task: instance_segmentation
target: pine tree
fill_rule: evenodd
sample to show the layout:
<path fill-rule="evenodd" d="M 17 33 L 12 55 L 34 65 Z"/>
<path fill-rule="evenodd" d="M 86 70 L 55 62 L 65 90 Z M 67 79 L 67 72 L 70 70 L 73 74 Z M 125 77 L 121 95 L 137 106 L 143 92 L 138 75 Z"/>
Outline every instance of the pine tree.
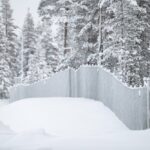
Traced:
<path fill-rule="evenodd" d="M 0 40 L 1 38 L 0 43 L 0 99 L 5 99 L 9 98 L 9 94 L 8 89 L 12 83 L 12 78 L 10 77 L 11 73 L 9 64 L 7 60 L 8 55 L 7 52 L 6 42 L 7 40 L 5 36 L 4 29 L 5 29 L 1 19 L 0 20 Z"/>
<path fill-rule="evenodd" d="M 43 34 L 40 34 L 38 38 L 37 44 L 37 48 L 38 60 L 37 64 L 39 65 L 37 65 L 38 69 L 38 80 L 42 80 L 48 78 L 52 72 L 52 68 L 51 67 L 49 68 L 46 61 L 46 51 L 47 50 L 43 49 L 41 42 L 42 38 L 41 35 Z"/>
<path fill-rule="evenodd" d="M 141 38 L 140 40 L 141 35 L 145 28 L 145 23 L 137 17 L 143 13 L 141 8 L 138 6 L 136 2 L 134 3 L 128 0 L 124 1 L 116 0 L 118 1 L 113 1 L 107 9 L 107 10 L 110 14 L 111 18 L 109 18 L 104 22 L 106 26 L 105 26 L 104 30 L 105 36 L 103 45 L 104 47 L 104 54 L 103 52 L 104 57 L 103 61 L 105 66 L 108 66 L 109 61 L 114 57 L 118 63 L 113 66 L 110 66 L 110 68 L 113 67 L 117 68 L 123 78 L 124 81 L 133 86 L 139 86 L 143 84 L 143 78 L 141 75 L 141 67 L 142 59 L 141 54 L 142 50 L 141 45 Z M 111 24 L 111 29 L 110 27 Z"/>
<path fill-rule="evenodd" d="M 38 67 L 39 67 L 37 56 L 36 58 L 34 53 L 34 56 L 32 53 L 29 57 L 29 63 L 28 61 L 29 69 L 27 72 L 27 75 L 24 80 L 24 82 L 31 84 L 38 81 L 39 80 L 39 76 Z"/>
<path fill-rule="evenodd" d="M 77 16 L 77 12 L 79 12 L 79 8 L 81 7 L 81 1 L 75 1 L 77 0 L 72 1 L 64 0 L 62 1 L 58 0 L 58 1 L 42 0 L 39 7 L 39 13 L 42 18 L 44 24 L 46 24 L 52 28 L 53 28 L 53 24 L 56 28 L 57 25 L 56 33 L 55 37 L 53 37 L 55 43 L 57 43 L 59 50 L 60 48 L 60 52 L 59 56 L 61 57 L 61 63 L 63 63 L 63 67 L 64 65 L 66 66 L 65 68 L 69 66 L 72 67 L 76 68 L 82 64 L 83 60 L 80 52 L 80 54 L 79 55 L 80 50 L 78 42 L 80 41 L 77 37 L 79 29 L 78 28 L 76 24 L 82 20 L 79 20 L 79 16 Z M 76 58 L 80 59 L 80 61 L 77 61 Z M 61 67 L 62 65 L 60 63 L 60 65 Z M 64 60 L 67 59 L 69 60 Z"/>
<path fill-rule="evenodd" d="M 22 57 L 21 59 L 22 49 L 22 37 L 20 36 L 18 36 L 16 44 L 17 53 L 16 60 L 16 77 L 20 77 L 21 75 L 22 69 L 21 71 L 21 66 L 22 64 L 21 63 L 22 59 L 21 61 Z"/>
<path fill-rule="evenodd" d="M 84 63 L 92 64 L 96 65 L 97 63 L 97 57 L 98 35 L 98 2 L 100 1 L 96 0 L 93 0 L 95 1 L 81 1 L 81 5 L 82 4 L 80 8 L 80 14 L 79 16 L 82 21 L 81 23 L 79 19 L 79 23 L 78 25 L 83 28 L 81 28 L 77 27 L 80 29 L 78 37 L 79 37 L 80 48 L 82 51 L 83 56 L 84 54 L 85 61 Z"/>
<path fill-rule="evenodd" d="M 46 59 L 45 50 L 43 50 L 41 46 L 41 42 L 42 36 L 41 36 L 43 32 L 44 28 L 43 24 L 42 22 L 38 22 L 38 23 L 35 29 L 37 37 L 36 44 L 37 42 L 36 47 L 36 53 L 37 59 L 38 57 L 36 64 L 37 62 L 37 77 L 36 77 L 38 81 L 47 78 L 50 73 L 48 71 L 47 62 L 46 64 Z"/>
<path fill-rule="evenodd" d="M 46 61 L 48 69 L 49 67 L 50 72 L 56 72 L 59 64 L 60 64 L 60 60 L 61 61 L 64 54 L 64 38 L 63 40 L 64 34 L 64 29 L 62 26 L 62 19 L 61 15 L 57 12 L 59 8 L 59 3 L 58 5 L 57 1 L 42 0 L 39 6 L 39 15 L 41 16 L 43 25 L 43 29 L 41 39 L 41 47 L 42 51 L 45 51 Z"/>
<path fill-rule="evenodd" d="M 24 73 L 23 77 L 26 78 L 29 73 L 28 72 L 29 70 L 30 74 L 32 69 L 31 67 L 29 63 L 29 62 L 31 63 L 33 61 L 33 57 L 36 57 L 36 34 L 34 26 L 34 22 L 31 14 L 28 9 L 28 11 L 27 16 L 26 16 L 23 28 L 23 68 L 24 70 L 23 75 Z M 34 64 L 36 65 L 35 62 Z M 32 60 L 30 60 L 31 58 Z"/>
<path fill-rule="evenodd" d="M 43 33 L 41 39 L 41 45 L 42 49 L 40 49 L 45 51 L 45 52 L 47 67 L 54 72 L 56 72 L 56 69 L 58 65 L 60 60 L 59 57 L 60 53 L 58 45 L 55 41 L 53 41 L 51 28 L 47 27 Z"/>
<path fill-rule="evenodd" d="M 149 51 L 150 47 L 149 49 L 150 45 L 150 1 L 148 0 L 137 0 L 138 3 L 140 7 L 144 9 L 146 13 L 143 15 L 141 15 L 141 20 L 142 18 L 147 25 L 144 31 L 142 32 L 141 39 L 142 42 L 141 43 L 142 50 L 143 50 L 141 55 L 143 56 L 143 64 L 142 69 L 143 67 L 142 72 L 143 76 L 148 77 L 150 76 L 150 49 Z"/>
<path fill-rule="evenodd" d="M 17 27 L 14 25 L 12 16 L 12 12 L 13 12 L 11 8 L 9 0 L 2 0 L 1 3 L 1 11 L 2 19 L 4 27 L 5 34 L 6 40 L 7 41 L 6 44 L 6 53 L 8 53 L 7 61 L 11 70 L 11 78 L 13 78 L 17 76 L 17 69 L 16 71 L 17 65 L 17 59 L 16 61 L 17 53 L 16 43 L 17 41 L 17 35 L 15 33 Z M 15 79 L 11 80 L 14 81 L 14 80 Z"/>

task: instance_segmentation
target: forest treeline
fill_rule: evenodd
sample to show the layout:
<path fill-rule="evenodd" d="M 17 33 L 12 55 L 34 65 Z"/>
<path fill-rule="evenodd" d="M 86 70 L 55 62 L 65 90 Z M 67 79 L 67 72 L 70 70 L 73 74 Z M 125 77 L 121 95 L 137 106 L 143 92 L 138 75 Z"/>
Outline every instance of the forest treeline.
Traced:
<path fill-rule="evenodd" d="M 114 73 L 117 77 L 129 86 L 138 87 L 144 85 L 144 77 L 150 77 L 150 0 L 41 0 L 37 11 L 41 20 L 35 24 L 30 10 L 28 10 L 25 19 L 21 34 L 17 34 L 18 28 L 14 23 L 13 16 L 13 11 L 11 8 L 9 0 L 0 0 L 1 4 L 0 11 L 0 99 L 4 99 L 9 97 L 9 93 L 8 91 L 9 87 L 15 84 L 15 80 L 19 77 L 23 83 L 32 83 L 47 78 L 53 73 L 57 72 L 66 68 L 71 67 L 77 69 L 83 64 L 96 65 L 100 65 Z"/>

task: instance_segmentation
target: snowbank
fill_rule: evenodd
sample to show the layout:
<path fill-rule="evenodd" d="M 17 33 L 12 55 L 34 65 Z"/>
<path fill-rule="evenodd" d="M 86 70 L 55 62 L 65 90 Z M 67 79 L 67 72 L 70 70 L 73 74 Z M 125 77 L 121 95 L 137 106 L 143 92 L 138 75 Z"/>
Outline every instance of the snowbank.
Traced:
<path fill-rule="evenodd" d="M 0 100 L 0 108 L 8 104 L 9 102 L 9 100 Z"/>
<path fill-rule="evenodd" d="M 0 122 L 0 131 L 10 131 L 5 133 L 0 132 L 0 150 L 149 150 L 150 148 L 150 130 L 144 131 L 131 131 L 127 129 L 125 125 L 120 122 L 113 113 L 100 102 L 84 99 L 60 98 L 38 98 L 36 99 L 28 99 L 19 101 L 8 105 L 0 109 L 0 120 L 3 122 Z M 10 127 L 17 133 L 13 133 L 9 128 Z M 5 122 L 8 126 L 4 125 Z"/>
<path fill-rule="evenodd" d="M 13 132 L 9 127 L 5 125 L 0 121 L 0 134 L 12 134 Z"/>
<path fill-rule="evenodd" d="M 0 110 L 0 121 L 7 125 L 11 127 L 11 129 L 18 133 L 32 130 L 36 130 L 43 129 L 47 133 L 53 136 L 99 136 L 102 132 L 106 133 L 107 132 L 109 133 L 118 131 L 127 130 L 127 127 L 120 121 L 117 118 L 113 113 L 100 102 L 97 102 L 93 100 L 82 99 L 72 98 L 38 98 L 36 99 L 29 99 L 18 101 L 4 107 Z"/>
<path fill-rule="evenodd" d="M 150 149 L 150 145 L 149 141 L 150 137 L 150 131 L 134 132 L 130 131 L 125 133 L 109 134 L 103 134 L 99 137 L 84 137 L 68 138 L 70 137 L 65 138 L 61 137 L 56 138 L 52 138 L 49 136 L 41 134 L 24 133 L 17 135 L 10 139 L 4 144 L 5 143 L 0 144 L 0 149 L 3 150 L 148 150 Z"/>

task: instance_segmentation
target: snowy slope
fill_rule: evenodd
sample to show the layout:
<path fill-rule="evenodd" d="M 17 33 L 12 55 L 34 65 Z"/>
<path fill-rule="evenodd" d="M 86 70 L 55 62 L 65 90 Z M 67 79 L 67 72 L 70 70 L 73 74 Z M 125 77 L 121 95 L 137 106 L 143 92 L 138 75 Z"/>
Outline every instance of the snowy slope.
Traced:
<path fill-rule="evenodd" d="M 0 108 L 7 105 L 9 100 L 0 100 Z"/>
<path fill-rule="evenodd" d="M 101 103 L 93 100 L 82 99 L 64 98 L 44 98 L 42 99 L 28 99 L 19 101 L 2 108 L 0 111 L 0 121 L 9 126 L 16 132 L 21 132 L 26 131 L 43 129 L 47 133 L 54 136 L 99 136 L 103 132 L 114 132 L 127 129 L 123 123 L 117 119 L 115 115 L 107 108 Z"/>
<path fill-rule="evenodd" d="M 150 131 L 131 131 L 127 129 L 127 127 L 120 122 L 113 113 L 100 102 L 84 99 L 62 98 L 38 98 L 36 99 L 27 99 L 16 102 L 12 104 L 7 105 L 0 108 L 0 131 L 9 131 L 7 132 L 0 132 L 0 150 L 101 150 L 149 150 L 150 148 Z"/>
<path fill-rule="evenodd" d="M 76 137 L 72 138 L 66 137 L 68 138 L 60 137 L 52 137 L 44 133 L 41 133 L 37 131 L 33 132 L 23 133 L 10 138 L 10 137 L 6 138 L 5 136 L 5 143 L 4 140 L 0 142 L 0 149 L 3 150 L 149 150 L 150 148 L 150 141 L 149 143 L 150 135 L 150 131 L 135 131 L 137 132 L 129 131 L 116 134 L 115 133 L 111 134 L 102 134 L 101 136 L 95 137 Z"/>

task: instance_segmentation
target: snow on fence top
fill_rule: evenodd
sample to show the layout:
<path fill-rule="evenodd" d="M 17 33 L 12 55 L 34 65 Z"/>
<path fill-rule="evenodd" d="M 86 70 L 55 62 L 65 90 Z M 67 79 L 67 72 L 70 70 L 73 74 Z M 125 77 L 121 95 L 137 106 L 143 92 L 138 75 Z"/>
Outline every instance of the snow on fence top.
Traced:
<path fill-rule="evenodd" d="M 106 68 L 102 67 L 104 66 L 89 65 L 88 64 L 84 65 L 86 64 L 79 66 L 81 67 L 77 69 L 76 69 L 68 67 L 64 70 L 60 70 L 59 72 L 53 73 L 48 77 L 44 79 L 42 79 L 39 81 L 37 81 L 33 83 L 25 83 L 27 82 L 21 83 L 21 79 L 18 79 L 17 77 L 17 83 L 13 86 L 9 88 L 11 92 L 11 89 L 15 88 L 19 86 L 25 86 L 34 85 L 41 82 L 46 82 L 52 78 L 54 76 L 67 70 L 67 71 L 72 70 L 70 71 L 79 72 L 77 71 L 81 69 L 80 68 L 96 68 L 98 70 L 100 69 L 104 71 L 105 72 L 106 72 L 116 80 L 121 83 L 121 84 L 127 88 L 132 89 L 137 89 L 141 90 L 139 89 L 144 88 L 146 87 L 134 87 L 128 86 L 128 84 L 121 81 L 122 80 L 118 78 L 117 75 L 116 75 Z"/>

